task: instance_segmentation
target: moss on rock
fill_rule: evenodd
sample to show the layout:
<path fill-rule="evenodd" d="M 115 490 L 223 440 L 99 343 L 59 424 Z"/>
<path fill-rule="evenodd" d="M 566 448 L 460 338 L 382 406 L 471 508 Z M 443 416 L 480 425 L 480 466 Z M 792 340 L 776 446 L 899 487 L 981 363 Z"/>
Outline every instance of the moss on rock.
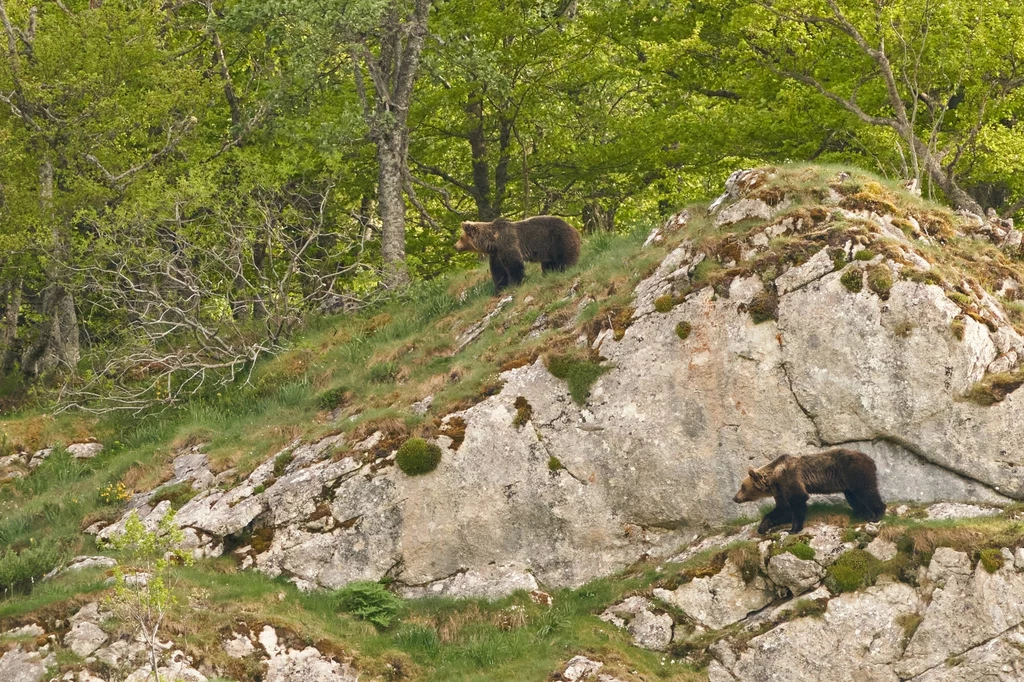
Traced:
<path fill-rule="evenodd" d="M 428 473 L 436 469 L 441 459 L 441 450 L 437 445 L 420 438 L 409 438 L 398 450 L 396 456 L 396 462 L 401 470 L 409 476 L 414 476 Z"/>

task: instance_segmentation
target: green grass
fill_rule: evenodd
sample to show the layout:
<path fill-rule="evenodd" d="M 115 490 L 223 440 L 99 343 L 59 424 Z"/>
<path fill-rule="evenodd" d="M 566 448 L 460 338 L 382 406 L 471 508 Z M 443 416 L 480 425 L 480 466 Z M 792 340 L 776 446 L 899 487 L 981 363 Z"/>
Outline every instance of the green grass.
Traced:
<path fill-rule="evenodd" d="M 584 404 L 589 396 L 591 386 L 605 373 L 612 368 L 590 359 L 580 359 L 570 356 L 553 356 L 548 358 L 548 368 L 552 375 L 566 381 L 573 401 L 580 405 Z"/>

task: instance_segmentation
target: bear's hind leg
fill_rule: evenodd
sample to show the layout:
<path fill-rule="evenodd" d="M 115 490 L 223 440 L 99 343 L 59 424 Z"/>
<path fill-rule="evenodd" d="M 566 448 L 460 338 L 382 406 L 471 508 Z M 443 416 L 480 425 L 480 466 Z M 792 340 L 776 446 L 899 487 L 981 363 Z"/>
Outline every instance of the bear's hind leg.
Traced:
<path fill-rule="evenodd" d="M 792 518 L 793 522 L 790 532 L 794 534 L 799 533 L 803 529 L 806 516 L 808 495 L 798 495 L 791 498 L 790 502 L 792 510 Z"/>
<path fill-rule="evenodd" d="M 850 489 L 844 491 L 844 495 L 852 510 L 853 516 L 857 518 L 867 518 L 872 514 L 865 503 L 855 491 Z"/>

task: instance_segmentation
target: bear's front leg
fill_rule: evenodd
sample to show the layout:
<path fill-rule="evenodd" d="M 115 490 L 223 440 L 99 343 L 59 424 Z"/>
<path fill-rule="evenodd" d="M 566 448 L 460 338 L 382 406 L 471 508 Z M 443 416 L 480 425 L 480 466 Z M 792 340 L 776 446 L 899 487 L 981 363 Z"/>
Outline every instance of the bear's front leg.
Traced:
<path fill-rule="evenodd" d="M 790 499 L 792 511 L 792 526 L 790 532 L 794 534 L 801 532 L 804 526 L 806 516 L 808 495 L 796 495 Z"/>
<path fill-rule="evenodd" d="M 765 534 L 771 530 L 774 526 L 783 524 L 791 520 L 791 510 L 786 504 L 777 501 L 776 507 L 772 511 L 765 515 L 757 530 L 758 534 Z"/>

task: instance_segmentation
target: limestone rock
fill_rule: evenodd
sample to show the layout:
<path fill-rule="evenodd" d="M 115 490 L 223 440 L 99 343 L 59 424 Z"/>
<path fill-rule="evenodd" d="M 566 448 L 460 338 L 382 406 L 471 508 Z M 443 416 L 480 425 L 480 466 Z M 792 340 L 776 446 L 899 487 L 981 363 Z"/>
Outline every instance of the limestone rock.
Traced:
<path fill-rule="evenodd" d="M 600 672 L 604 665 L 603 663 L 589 659 L 583 656 L 576 656 L 567 663 L 566 668 L 560 673 L 560 679 L 566 682 L 623 682 L 617 678 L 611 676 Z"/>
<path fill-rule="evenodd" d="M 108 635 L 95 623 L 88 621 L 82 621 L 75 624 L 69 632 L 64 636 L 64 644 L 77 655 L 84 658 L 91 655 L 107 641 Z"/>
<path fill-rule="evenodd" d="M 774 594 L 767 582 L 760 576 L 756 576 L 749 584 L 745 583 L 738 567 L 729 560 L 717 575 L 704 578 L 697 578 L 671 591 L 659 588 L 654 590 L 654 596 L 679 608 L 692 618 L 708 628 L 719 629 L 745 618 L 749 614 L 773 602 Z"/>
<path fill-rule="evenodd" d="M 95 442 L 90 442 L 86 443 L 78 443 L 67 446 L 66 451 L 76 459 L 90 459 L 102 452 L 103 448 L 102 444 Z"/>
<path fill-rule="evenodd" d="M 821 565 L 826 567 L 832 564 L 841 554 L 854 546 L 852 543 L 848 543 L 843 540 L 844 530 L 839 527 L 827 525 L 813 526 L 804 530 L 804 535 L 811 535 L 807 543 L 815 552 L 815 561 Z"/>
<path fill-rule="evenodd" d="M 792 268 L 776 278 L 776 287 L 779 295 L 783 295 L 801 287 L 825 275 L 834 270 L 834 264 L 826 249 L 822 249 L 804 264 Z"/>
<path fill-rule="evenodd" d="M 226 640 L 222 643 L 222 647 L 227 655 L 232 658 L 243 658 L 255 652 L 255 648 L 249 638 L 244 635 L 236 632 L 231 639 Z"/>
<path fill-rule="evenodd" d="M 415 587 L 406 587 L 402 589 L 402 595 L 407 598 L 418 598 L 426 596 L 458 596 L 462 597 L 495 599 L 518 590 L 532 592 L 538 590 L 538 584 L 533 575 L 520 568 L 510 565 L 488 567 L 483 571 L 469 570 L 441 580 L 432 582 L 427 585 Z"/>
<path fill-rule="evenodd" d="M 787 551 L 772 557 L 769 561 L 767 568 L 768 575 L 775 584 L 789 589 L 794 596 L 804 593 L 819 583 L 824 576 L 825 570 L 815 561 L 800 559 Z"/>
<path fill-rule="evenodd" d="M 666 614 L 657 615 L 652 612 L 650 601 L 642 597 L 634 596 L 608 608 L 600 617 L 604 621 L 612 623 L 621 628 L 625 628 L 632 636 L 635 645 L 642 648 L 658 651 L 664 651 L 671 642 L 673 633 L 673 621 L 670 615 Z"/>
<path fill-rule="evenodd" d="M 902 653 L 903 627 L 899 623 L 900 618 L 913 614 L 920 608 L 920 598 L 912 588 L 899 582 L 873 587 L 863 592 L 844 594 L 830 600 L 823 618 L 802 618 L 784 623 L 752 640 L 730 671 L 739 682 L 749 682 L 784 679 L 790 682 L 898 682 L 892 667 Z"/>
<path fill-rule="evenodd" d="M 28 624 L 21 627 L 10 629 L 3 633 L 3 637 L 12 639 L 25 638 L 37 638 L 45 634 L 45 630 L 37 624 Z"/>
<path fill-rule="evenodd" d="M 19 645 L 0 656 L 0 682 L 42 682 L 48 665 L 40 653 L 23 651 Z"/>
<path fill-rule="evenodd" d="M 747 219 L 758 219 L 769 220 L 775 212 L 767 203 L 759 199 L 742 199 L 722 210 L 714 222 L 716 228 L 726 227 Z"/>
<path fill-rule="evenodd" d="M 44 580 L 51 579 L 62 574 L 84 570 L 93 569 L 107 569 L 112 568 L 117 565 L 117 561 L 111 557 L 101 556 L 79 556 L 72 559 L 66 567 L 54 569 L 44 576 Z"/>
<path fill-rule="evenodd" d="M 942 520 L 960 518 L 973 518 L 998 515 L 1001 511 L 999 508 L 991 507 L 983 507 L 976 505 L 944 502 L 929 506 L 926 511 L 926 515 L 929 520 Z"/>
<path fill-rule="evenodd" d="M 874 538 L 865 548 L 865 550 L 881 561 L 888 561 L 894 558 L 898 552 L 896 545 L 889 541 L 879 538 Z"/>
<path fill-rule="evenodd" d="M 918 676 L 912 678 L 911 682 L 967 682 L 1024 680 L 1024 632 L 1018 627 L 966 652 L 961 656 L 939 665 Z"/>
<path fill-rule="evenodd" d="M 184 660 L 173 661 L 166 666 L 158 666 L 159 682 L 208 682 L 207 677 L 193 668 Z M 151 667 L 144 667 L 133 672 L 126 678 L 124 682 L 156 682 L 157 678 L 153 674 Z"/>
<path fill-rule="evenodd" d="M 1005 565 L 994 573 L 988 573 L 980 563 L 972 572 L 967 554 L 940 547 L 934 554 L 928 569 L 928 578 L 940 585 L 933 592 L 923 620 L 908 645 L 897 670 L 904 678 L 918 675 L 946 660 L 950 656 L 957 656 L 1024 622 L 1024 576 L 1016 571 L 1012 565 Z"/>

